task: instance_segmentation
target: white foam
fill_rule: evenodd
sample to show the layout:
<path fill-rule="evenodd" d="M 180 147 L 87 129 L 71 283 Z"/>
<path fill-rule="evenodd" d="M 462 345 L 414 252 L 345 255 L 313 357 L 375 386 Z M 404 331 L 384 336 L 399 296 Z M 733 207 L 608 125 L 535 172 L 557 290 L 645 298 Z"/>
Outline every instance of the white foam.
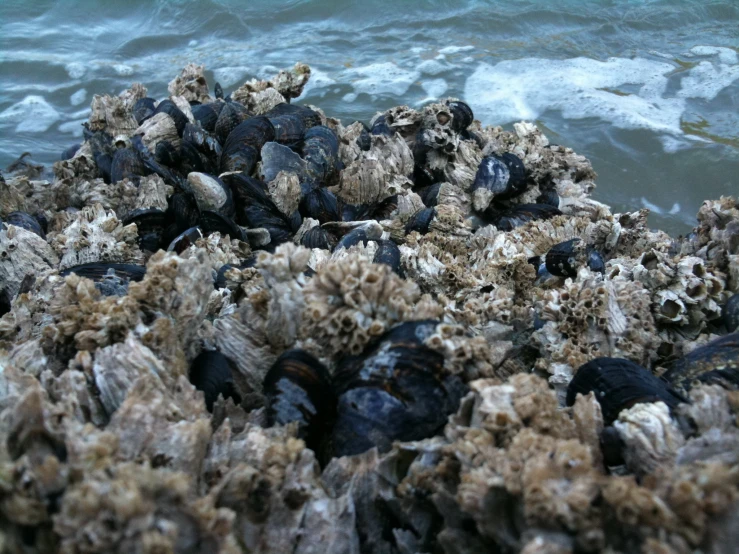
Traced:
<path fill-rule="evenodd" d="M 337 82 L 325 72 L 317 69 L 311 69 L 311 74 L 308 82 L 304 88 L 302 94 L 295 100 L 299 100 L 307 96 L 307 95 L 311 90 L 325 88 L 335 84 Z"/>
<path fill-rule="evenodd" d="M 14 131 L 19 132 L 36 133 L 45 132 L 54 123 L 60 119 L 60 115 L 42 96 L 34 95 L 29 95 L 21 101 L 11 106 L 0 113 L 0 123 L 17 124 Z"/>
<path fill-rule="evenodd" d="M 70 78 L 75 79 L 79 79 L 84 75 L 86 71 L 86 67 L 82 63 L 78 62 L 72 62 L 65 65 L 65 69 L 70 77 Z"/>
<path fill-rule="evenodd" d="M 249 72 L 249 68 L 242 66 L 233 66 L 229 67 L 224 67 L 216 69 L 213 71 L 216 82 L 218 82 L 224 87 L 230 87 L 238 83 L 245 81 L 246 77 Z"/>
<path fill-rule="evenodd" d="M 474 46 L 470 45 L 464 46 L 450 46 L 440 49 L 439 53 L 444 55 L 467 51 L 474 50 Z"/>
<path fill-rule="evenodd" d="M 83 129 L 82 125 L 87 121 L 86 117 L 85 119 L 81 119 L 67 122 L 63 123 L 58 126 L 58 130 L 63 133 L 71 134 L 76 137 L 81 137 L 83 134 Z"/>
<path fill-rule="evenodd" d="M 80 105 L 80 104 L 84 103 L 85 99 L 86 99 L 87 93 L 86 89 L 81 89 L 73 93 L 70 97 L 70 101 L 71 105 L 76 106 Z"/>
<path fill-rule="evenodd" d="M 131 66 L 124 64 L 114 64 L 112 67 L 117 74 L 121 76 L 128 76 L 133 74 L 135 70 Z"/>
<path fill-rule="evenodd" d="M 448 88 L 447 82 L 443 79 L 439 78 L 421 82 L 422 87 L 428 96 L 428 99 L 425 99 L 424 102 L 430 100 L 436 100 L 444 94 Z"/>
<path fill-rule="evenodd" d="M 347 93 L 342 97 L 342 101 L 346 102 L 347 103 L 351 103 L 355 101 L 358 95 L 355 93 Z"/>
<path fill-rule="evenodd" d="M 189 47 L 193 47 L 198 45 L 198 41 L 194 39 L 193 39 L 189 41 L 188 45 Z"/>
<path fill-rule="evenodd" d="M 645 197 L 641 197 L 641 204 L 652 212 L 659 215 L 666 215 L 664 214 L 674 215 L 680 213 L 681 207 L 679 203 L 675 202 L 670 209 L 662 208 L 656 205 L 649 201 Z"/>
<path fill-rule="evenodd" d="M 475 115 L 485 124 L 504 124 L 523 119 L 535 119 L 548 110 L 559 110 L 566 119 L 598 118 L 622 129 L 647 129 L 676 136 L 684 136 L 681 127 L 681 117 L 687 106 L 687 99 L 711 100 L 721 91 L 739 78 L 739 65 L 713 64 L 708 61 L 701 62 L 682 78 L 680 89 L 672 96 L 666 95 L 668 79 L 677 67 L 673 64 L 644 59 L 610 58 L 604 62 L 587 58 L 556 60 L 526 58 L 517 60 L 503 61 L 493 66 L 482 62 L 465 83 L 465 100 L 475 107 Z M 679 147 L 673 143 L 665 145 L 667 149 Z M 620 86 L 633 92 L 629 93 L 620 91 Z"/>
<path fill-rule="evenodd" d="M 681 88 L 677 95 L 684 98 L 695 98 L 707 100 L 711 100 L 717 96 L 719 92 L 730 85 L 735 81 L 739 79 L 739 65 L 720 64 L 716 66 L 710 62 L 706 61 L 702 61 L 698 65 L 691 69 L 688 75 L 681 80 Z"/>
<path fill-rule="evenodd" d="M 399 96 L 403 95 L 420 76 L 420 72 L 415 70 L 405 70 L 390 62 L 384 62 L 351 69 L 344 72 L 346 80 L 352 81 L 356 94 L 364 93 L 375 95 L 389 94 Z"/>
<path fill-rule="evenodd" d="M 426 60 L 415 66 L 417 67 L 415 68 L 423 74 L 435 76 L 448 70 L 449 66 L 437 60 Z"/>
<path fill-rule="evenodd" d="M 731 65 L 739 63 L 739 55 L 735 50 L 724 47 L 702 46 L 696 46 L 690 49 L 690 53 L 697 56 L 712 56 L 717 55 L 720 62 L 722 63 Z"/>

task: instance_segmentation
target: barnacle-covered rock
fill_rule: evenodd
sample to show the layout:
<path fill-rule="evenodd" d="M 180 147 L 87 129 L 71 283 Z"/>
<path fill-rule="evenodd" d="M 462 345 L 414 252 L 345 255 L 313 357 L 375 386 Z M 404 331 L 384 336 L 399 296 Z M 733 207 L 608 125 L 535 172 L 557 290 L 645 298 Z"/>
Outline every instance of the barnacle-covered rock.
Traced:
<path fill-rule="evenodd" d="M 194 101 L 202 103 L 207 103 L 211 101 L 207 82 L 204 76 L 204 66 L 191 63 L 183 68 L 180 74 L 171 81 L 168 86 L 169 93 L 173 96 L 182 96 L 188 101 Z"/>
<path fill-rule="evenodd" d="M 0 227 L 0 286 L 9 298 L 14 298 L 19 290 L 24 279 L 29 275 L 35 277 L 55 267 L 59 263 L 57 255 L 48 243 L 36 233 L 14 225 L 2 223 Z"/>
<path fill-rule="evenodd" d="M 133 106 L 137 100 L 146 96 L 146 88 L 139 84 L 135 84 L 131 89 L 125 91 L 118 96 L 100 95 L 94 95 L 91 104 L 91 112 L 89 120 L 90 131 L 104 131 L 111 136 L 125 135 L 130 136 L 138 126 L 133 114 Z"/>
<path fill-rule="evenodd" d="M 256 114 L 264 114 L 277 105 L 286 102 L 301 95 L 303 88 L 310 78 L 310 69 L 306 64 L 296 63 L 294 67 L 288 70 L 283 70 L 269 80 L 261 80 L 252 79 L 231 93 L 231 98 L 235 101 L 241 103 Z"/>

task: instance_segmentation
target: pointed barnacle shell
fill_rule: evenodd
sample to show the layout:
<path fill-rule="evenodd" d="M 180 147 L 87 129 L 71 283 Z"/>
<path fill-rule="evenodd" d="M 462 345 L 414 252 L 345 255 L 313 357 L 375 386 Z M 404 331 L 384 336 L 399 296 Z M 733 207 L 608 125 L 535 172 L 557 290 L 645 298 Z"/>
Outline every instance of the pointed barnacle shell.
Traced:
<path fill-rule="evenodd" d="M 112 262 L 139 263 L 143 262 L 143 254 L 139 249 L 137 243 L 138 236 L 134 225 L 123 226 L 112 211 L 106 211 L 100 204 L 83 208 L 77 213 L 63 230 L 52 239 L 52 246 L 62 257 L 58 268 L 62 269 L 81 264 L 100 261 Z"/>
<path fill-rule="evenodd" d="M 154 153 L 159 142 L 167 142 L 177 149 L 180 147 L 181 141 L 174 119 L 168 113 L 160 112 L 143 122 L 133 133 L 142 135 L 142 139 L 147 148 Z"/>
<path fill-rule="evenodd" d="M 301 189 L 298 176 L 291 172 L 280 171 L 273 180 L 269 182 L 268 186 L 270 196 L 275 205 L 284 216 L 291 217 L 298 209 L 301 196 Z"/>
<path fill-rule="evenodd" d="M 651 473 L 660 466 L 671 466 L 674 462 L 679 450 L 685 443 L 683 436 L 671 417 L 669 408 L 663 401 L 653 403 L 641 403 L 620 412 L 617 420 L 613 423 L 624 443 L 624 456 L 627 466 L 632 471 L 640 475 Z"/>
<path fill-rule="evenodd" d="M 189 63 L 182 69 L 181 73 L 169 82 L 168 89 L 171 96 L 182 96 L 188 101 L 196 101 L 202 103 L 207 103 L 212 100 L 210 96 L 207 82 L 204 75 L 204 66 Z"/>
<path fill-rule="evenodd" d="M 123 134 L 130 136 L 138 126 L 132 112 L 133 104 L 128 105 L 122 93 L 122 96 L 94 95 L 91 104 L 91 111 L 89 121 L 89 126 L 91 131 L 104 131 L 112 136 Z M 135 103 L 136 96 L 145 97 L 145 88 L 141 95 L 135 94 L 130 97 Z"/>
<path fill-rule="evenodd" d="M 50 245 L 38 235 L 26 229 L 3 223 L 0 226 L 0 283 L 10 299 L 15 297 L 24 279 L 28 275 L 39 276 L 58 264 L 58 257 Z"/>

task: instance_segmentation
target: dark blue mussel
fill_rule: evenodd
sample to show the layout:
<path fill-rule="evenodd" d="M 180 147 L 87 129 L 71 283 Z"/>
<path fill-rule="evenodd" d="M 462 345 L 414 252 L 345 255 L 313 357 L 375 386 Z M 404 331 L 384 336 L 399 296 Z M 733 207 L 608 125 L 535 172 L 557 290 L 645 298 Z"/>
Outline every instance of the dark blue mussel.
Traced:
<path fill-rule="evenodd" d="M 460 133 L 465 130 L 472 124 L 474 117 L 472 110 L 469 105 L 461 101 L 447 101 L 446 103 L 453 117 L 451 124 L 452 129 L 457 132 Z"/>
<path fill-rule="evenodd" d="M 492 155 L 483 159 L 478 168 L 471 190 L 484 189 L 490 191 L 495 199 L 508 199 L 519 195 L 526 190 L 526 173 L 522 160 L 512 153 L 505 153 L 500 156 Z"/>
<path fill-rule="evenodd" d="M 664 378 L 676 388 L 681 391 L 686 392 L 697 382 L 719 385 L 730 390 L 739 390 L 739 333 L 732 333 L 718 338 L 696 349 L 674 362 L 671 368 L 664 374 Z"/>
<path fill-rule="evenodd" d="M 151 252 L 155 252 L 164 246 L 163 239 L 166 230 L 170 222 L 166 211 L 154 208 L 149 209 L 137 209 L 132 211 L 123 218 L 122 222 L 124 226 L 134 223 L 137 225 L 138 241 L 140 248 Z"/>
<path fill-rule="evenodd" d="M 583 244 L 579 238 L 575 238 L 555 245 L 550 249 L 545 258 L 546 268 L 552 275 L 563 277 L 576 277 L 578 268 L 586 265 L 593 271 L 603 273 L 605 270 L 605 264 L 602 257 L 593 247 Z"/>
<path fill-rule="evenodd" d="M 307 130 L 305 136 L 302 148 L 302 156 L 306 163 L 306 172 L 309 179 L 314 183 L 323 184 L 329 182 L 335 175 L 339 167 L 338 152 L 339 148 L 338 139 L 334 131 L 324 125 L 318 125 Z"/>
<path fill-rule="evenodd" d="M 145 120 L 150 118 L 154 114 L 156 107 L 156 101 L 154 98 L 146 97 L 145 98 L 141 98 L 136 101 L 133 108 L 133 115 L 139 125 L 141 125 Z"/>
<path fill-rule="evenodd" d="M 418 211 L 407 221 L 405 230 L 407 234 L 411 232 L 416 231 L 423 235 L 429 231 L 431 223 L 436 214 L 435 208 L 430 207 Z"/>
<path fill-rule="evenodd" d="M 247 119 L 235 127 L 230 133 L 223 146 L 220 161 L 220 172 L 227 172 L 236 171 L 250 175 L 259 159 L 260 152 L 265 143 L 273 141 L 275 137 L 275 130 L 267 117 L 258 116 Z"/>
<path fill-rule="evenodd" d="M 590 361 L 580 367 L 568 385 L 566 402 L 569 407 L 574 404 L 578 393 L 585 395 L 592 391 L 600 404 L 605 422 L 609 426 L 617 417 L 620 412 L 638 403 L 663 401 L 671 410 L 681 402 L 685 402 L 685 398 L 671 388 L 667 382 L 657 377 L 648 370 L 629 360 L 618 358 L 601 357 Z"/>
<path fill-rule="evenodd" d="M 458 378 L 445 375 L 443 355 L 424 345 L 424 340 L 434 333 L 438 322 L 429 320 L 404 323 L 387 332 L 376 342 L 368 346 L 363 354 L 346 358 L 340 362 L 333 376 L 334 386 L 338 399 L 336 419 L 332 435 L 333 456 L 358 454 L 376 446 L 382 452 L 389 450 L 394 441 L 412 441 L 430 437 L 443 428 L 449 415 L 456 410 L 466 389 Z"/>
<path fill-rule="evenodd" d="M 139 178 L 150 173 L 140 159 L 136 151 L 129 148 L 119 148 L 115 153 L 112 159 L 110 171 L 110 179 L 111 183 L 116 183 L 127 178 L 137 183 Z"/>
<path fill-rule="evenodd" d="M 226 399 L 231 398 L 237 406 L 241 403 L 241 398 L 235 385 L 230 364 L 227 358 L 218 351 L 203 351 L 192 363 L 189 374 L 190 382 L 199 390 L 203 391 L 206 406 L 209 412 L 213 410 L 213 405 L 221 394 Z"/>
<path fill-rule="evenodd" d="M 723 307 L 722 310 L 722 319 L 728 331 L 732 333 L 739 328 L 739 293 L 738 293 L 731 296 Z"/>
<path fill-rule="evenodd" d="M 173 120 L 179 136 L 181 136 L 188 121 L 187 117 L 177 106 L 174 102 L 168 99 L 164 99 L 156 107 L 152 115 L 152 116 L 161 113 L 167 113 Z"/>
<path fill-rule="evenodd" d="M 218 103 L 203 104 L 192 106 L 191 110 L 195 119 L 206 132 L 213 133 L 221 110 L 223 106 L 223 103 L 216 102 Z"/>
<path fill-rule="evenodd" d="M 25 212 L 15 211 L 10 213 L 5 217 L 4 222 L 19 227 L 23 228 L 34 233 L 45 240 L 46 236 L 42 224 L 39 219 Z"/>
<path fill-rule="evenodd" d="M 252 116 L 244 106 L 236 102 L 225 102 L 219 112 L 217 120 L 213 131 L 220 144 L 224 145 L 231 132 L 239 125 Z"/>
<path fill-rule="evenodd" d="M 62 161 L 72 159 L 79 149 L 80 149 L 81 145 L 80 143 L 75 143 L 67 148 L 63 151 L 60 160 L 61 158 Z"/>
<path fill-rule="evenodd" d="M 560 210 L 552 206 L 543 204 L 518 204 L 509 209 L 500 212 L 490 209 L 486 210 L 484 215 L 488 217 L 497 228 L 503 231 L 510 231 L 517 227 L 534 220 L 544 220 L 563 214 Z"/>
<path fill-rule="evenodd" d="M 292 104 L 282 103 L 277 105 L 264 114 L 271 122 L 275 130 L 275 141 L 286 146 L 294 148 L 301 144 L 308 129 L 321 124 L 320 116 L 315 112 L 309 108 Z"/>
<path fill-rule="evenodd" d="M 397 245 L 391 240 L 377 240 L 378 248 L 374 255 L 373 262 L 387 265 L 397 274 L 402 277 L 404 277 L 404 273 L 401 266 L 401 254 Z"/>
<path fill-rule="evenodd" d="M 332 235 L 320 226 L 316 226 L 305 232 L 301 238 L 300 243 L 307 248 L 319 248 L 328 250 L 332 250 L 335 240 Z"/>
<path fill-rule="evenodd" d="M 302 195 L 299 206 L 300 214 L 304 217 L 309 217 L 317 220 L 322 224 L 331 221 L 339 221 L 341 218 L 341 214 L 338 200 L 334 194 L 326 188 L 317 186 L 311 183 L 304 183 L 301 185 Z"/>
<path fill-rule="evenodd" d="M 263 391 L 267 401 L 267 418 L 269 425 L 284 425 L 295 421 L 298 425 L 298 436 L 304 440 L 307 446 L 319 454 L 320 459 L 325 459 L 325 445 L 329 430 L 334 420 L 336 400 L 331 385 L 330 373 L 315 357 L 303 350 L 295 349 L 284 352 L 275 362 L 266 375 L 263 384 Z"/>

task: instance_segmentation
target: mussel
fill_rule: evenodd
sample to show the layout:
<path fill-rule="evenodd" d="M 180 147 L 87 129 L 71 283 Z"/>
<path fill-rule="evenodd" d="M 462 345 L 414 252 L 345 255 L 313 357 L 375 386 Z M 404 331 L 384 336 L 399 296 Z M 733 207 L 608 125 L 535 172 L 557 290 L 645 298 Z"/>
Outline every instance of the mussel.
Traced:
<path fill-rule="evenodd" d="M 215 131 L 216 123 L 218 120 L 220 110 L 213 107 L 215 104 L 201 104 L 196 106 L 191 107 L 192 112 L 195 119 L 201 126 L 204 130 L 211 133 Z"/>
<path fill-rule="evenodd" d="M 224 145 L 231 132 L 240 124 L 252 116 L 244 106 L 236 102 L 225 102 L 220 111 L 213 132 L 220 143 Z"/>
<path fill-rule="evenodd" d="M 491 219 L 493 224 L 500 230 L 505 231 L 510 231 L 517 227 L 534 220 L 544 220 L 562 214 L 560 210 L 552 206 L 544 204 L 519 204 L 507 210 L 500 212 L 486 210 L 485 214 Z"/>
<path fill-rule="evenodd" d="M 315 357 L 303 350 L 295 349 L 284 352 L 275 362 L 266 375 L 263 384 L 263 391 L 267 400 L 267 418 L 269 425 L 284 425 L 291 422 L 297 422 L 299 437 L 305 440 L 307 446 L 323 457 L 324 445 L 335 415 L 336 400 L 331 385 L 330 373 Z"/>
<path fill-rule="evenodd" d="M 342 248 L 347 249 L 362 242 L 361 243 L 366 246 L 370 240 L 365 229 L 361 228 L 355 228 L 345 234 L 337 244 L 335 248 L 335 252 Z"/>
<path fill-rule="evenodd" d="M 437 183 L 432 185 L 424 187 L 418 191 L 418 193 L 422 200 L 425 206 L 430 207 L 435 207 L 438 202 L 438 196 L 441 185 L 441 183 Z"/>
<path fill-rule="evenodd" d="M 389 450 L 394 441 L 412 441 L 430 437 L 443 428 L 449 414 L 456 410 L 466 388 L 458 378 L 445 375 L 443 355 L 425 346 L 424 341 L 435 332 L 438 321 L 427 320 L 404 323 L 387 332 L 360 355 L 347 358 L 340 362 L 333 377 L 337 400 L 337 413 L 332 435 L 332 445 L 334 457 L 357 454 L 376 446 L 382 452 Z"/>
<path fill-rule="evenodd" d="M 138 209 L 134 210 L 125 216 L 122 222 L 124 226 L 133 223 L 137 224 L 138 240 L 140 248 L 151 252 L 155 252 L 164 246 L 162 243 L 166 228 L 169 224 L 169 219 L 165 211 L 154 208 L 149 209 Z"/>
<path fill-rule="evenodd" d="M 360 135 L 356 138 L 356 143 L 362 151 L 370 151 L 372 144 L 371 137 L 369 128 L 366 124 L 362 123 L 362 130 L 360 131 Z"/>
<path fill-rule="evenodd" d="M 384 113 L 376 118 L 372 124 L 371 130 L 371 134 L 376 135 L 382 135 L 391 137 L 394 136 L 395 132 L 387 123 L 387 117 Z"/>
<path fill-rule="evenodd" d="M 374 255 L 373 262 L 387 265 L 397 274 L 401 277 L 404 277 L 404 273 L 401 266 L 401 254 L 397 245 L 391 240 L 377 240 L 378 248 Z"/>
<path fill-rule="evenodd" d="M 64 150 L 60 158 L 62 161 L 72 159 L 80 148 L 81 144 L 79 143 L 75 143 Z"/>
<path fill-rule="evenodd" d="M 548 188 L 543 190 L 537 198 L 536 202 L 540 204 L 544 204 L 559 208 L 560 198 L 556 191 L 552 188 Z"/>
<path fill-rule="evenodd" d="M 208 235 L 217 231 L 222 236 L 228 236 L 232 239 L 245 240 L 245 235 L 241 228 L 231 219 L 220 213 L 208 210 L 202 210 L 199 225 L 204 235 Z"/>
<path fill-rule="evenodd" d="M 478 190 L 488 191 L 490 198 L 501 199 L 507 199 L 517 196 L 526 190 L 526 173 L 522 160 L 512 153 L 505 153 L 500 156 L 492 155 L 483 159 L 480 163 L 471 189 L 473 193 Z"/>
<path fill-rule="evenodd" d="M 182 136 L 182 134 L 188 121 L 187 117 L 177 106 L 174 102 L 168 99 L 160 101 L 156 107 L 152 115 L 156 115 L 158 113 L 167 113 L 173 120 L 179 136 Z"/>
<path fill-rule="evenodd" d="M 132 264 L 92 262 L 71 267 L 60 272 L 61 277 L 73 273 L 86 278 L 93 280 L 97 289 L 104 295 L 109 296 L 122 296 L 127 294 L 128 284 L 131 281 L 141 281 L 147 269 L 143 266 Z"/>
<path fill-rule="evenodd" d="M 259 159 L 260 152 L 265 143 L 274 140 L 275 136 L 274 129 L 268 118 L 261 116 L 250 118 L 236 126 L 231 132 L 223 145 L 220 162 L 220 172 L 241 172 L 250 175 Z"/>
<path fill-rule="evenodd" d="M 220 83 L 216 81 L 214 88 L 214 95 L 216 99 L 223 99 L 224 95 L 223 89 Z"/>
<path fill-rule="evenodd" d="M 436 208 L 430 207 L 418 211 L 407 221 L 405 230 L 407 234 L 411 232 L 416 231 L 423 235 L 428 232 L 432 221 L 436 214 Z"/>
<path fill-rule="evenodd" d="M 739 333 L 735 332 L 718 338 L 694 350 L 674 362 L 671 367 L 664 375 L 665 379 L 680 391 L 687 392 L 695 382 L 701 382 L 720 385 L 731 390 L 739 390 Z"/>
<path fill-rule="evenodd" d="M 156 107 L 156 102 L 155 98 L 145 97 L 137 100 L 134 105 L 133 112 L 134 117 L 139 125 L 140 125 L 154 114 Z"/>
<path fill-rule="evenodd" d="M 545 261 L 547 270 L 553 275 L 564 277 L 576 277 L 578 268 L 586 264 L 593 271 L 603 273 L 605 270 L 605 264 L 601 255 L 593 248 L 584 244 L 578 237 L 555 245 L 550 249 L 546 255 Z"/>
<path fill-rule="evenodd" d="M 685 398 L 670 387 L 668 383 L 657 377 L 648 370 L 629 360 L 620 358 L 601 357 L 591 360 L 579 368 L 568 386 L 566 400 L 568 406 L 574 405 L 578 393 L 585 395 L 592 391 L 601 407 L 605 423 L 610 424 L 616 419 L 621 411 L 641 402 L 652 402 L 663 401 L 671 410 L 681 402 L 686 402 Z"/>
<path fill-rule="evenodd" d="M 307 248 L 319 248 L 328 250 L 332 250 L 334 241 L 333 236 L 320 226 L 316 226 L 305 232 L 301 238 L 300 243 Z"/>
<path fill-rule="evenodd" d="M 11 224 L 15 226 L 23 228 L 34 233 L 45 240 L 46 236 L 40 221 L 35 217 L 25 212 L 15 211 L 8 214 L 4 219 L 5 223 Z"/>
<path fill-rule="evenodd" d="M 218 351 L 203 351 L 192 363 L 189 374 L 190 382 L 199 390 L 203 391 L 206 406 L 209 412 L 213 410 L 213 405 L 221 394 L 226 399 L 231 398 L 237 406 L 241 403 L 241 398 L 234 383 L 232 372 L 228 359 Z"/>
<path fill-rule="evenodd" d="M 739 328 L 739 293 L 738 293 L 731 296 L 723 307 L 722 310 L 722 319 L 728 331 L 732 333 Z"/>
<path fill-rule="evenodd" d="M 200 210 L 206 210 L 215 211 L 223 214 L 228 217 L 232 216 L 235 212 L 235 208 L 231 191 L 229 187 L 220 179 L 216 176 L 198 172 L 190 172 L 187 177 L 188 191 L 192 193 Z"/>
<path fill-rule="evenodd" d="M 127 178 L 137 183 L 139 178 L 149 173 L 137 154 L 133 149 L 127 148 L 120 148 L 115 153 L 112 159 L 110 173 L 110 177 L 111 183 L 116 183 Z"/>
<path fill-rule="evenodd" d="M 302 187 L 303 193 L 299 206 L 300 214 L 304 217 L 309 217 L 318 220 L 321 224 L 331 221 L 337 221 L 341 219 L 341 213 L 339 209 L 338 199 L 331 191 L 326 188 L 304 183 Z"/>
<path fill-rule="evenodd" d="M 173 251 L 180 254 L 188 248 L 196 243 L 196 241 L 204 237 L 200 227 L 196 226 L 185 230 L 171 241 L 167 248 L 167 251 Z"/>
<path fill-rule="evenodd" d="M 469 105 L 461 101 L 447 101 L 446 103 L 453 117 L 451 124 L 452 129 L 457 132 L 461 132 L 471 125 L 474 119 L 474 116 L 472 110 Z"/>
<path fill-rule="evenodd" d="M 306 163 L 306 172 L 309 178 L 314 182 L 320 184 L 327 183 L 339 168 L 338 149 L 339 151 L 338 139 L 334 131 L 327 127 L 322 125 L 318 125 L 311 128 L 306 131 L 302 149 L 302 156 Z"/>

